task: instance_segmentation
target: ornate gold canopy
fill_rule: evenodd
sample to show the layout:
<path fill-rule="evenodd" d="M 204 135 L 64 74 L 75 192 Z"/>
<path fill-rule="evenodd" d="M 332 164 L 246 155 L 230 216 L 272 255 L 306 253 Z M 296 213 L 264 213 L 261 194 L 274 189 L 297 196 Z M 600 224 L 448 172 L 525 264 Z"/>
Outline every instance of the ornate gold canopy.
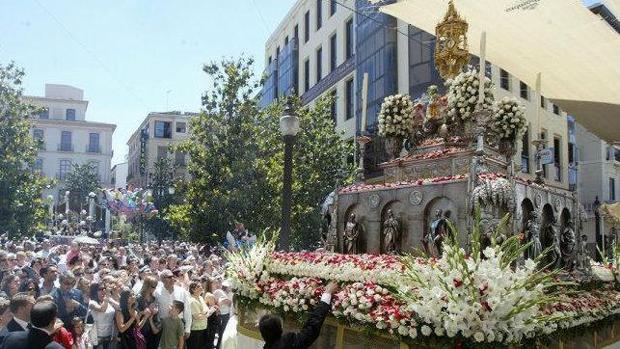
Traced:
<path fill-rule="evenodd" d="M 437 24 L 436 29 L 435 63 L 438 70 L 443 79 L 447 80 L 453 78 L 460 73 L 463 67 L 468 63 L 470 58 L 468 49 L 467 40 L 468 23 L 462 19 L 456 10 L 453 1 L 451 0 L 443 21 Z"/>

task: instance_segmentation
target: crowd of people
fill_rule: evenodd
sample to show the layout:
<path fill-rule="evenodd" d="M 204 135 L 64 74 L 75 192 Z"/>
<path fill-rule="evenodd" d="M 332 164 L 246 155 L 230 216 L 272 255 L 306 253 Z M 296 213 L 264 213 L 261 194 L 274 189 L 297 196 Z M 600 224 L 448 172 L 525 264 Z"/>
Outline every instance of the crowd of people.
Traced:
<path fill-rule="evenodd" d="M 26 348 L 103 349 L 175 349 L 188 348 L 211 349 L 220 348 L 224 332 L 233 307 L 231 286 L 224 277 L 224 262 L 218 250 L 204 245 L 166 241 L 161 244 L 121 244 L 108 240 L 98 245 L 58 244 L 42 239 L 25 241 L 0 241 L 0 349 Z"/>

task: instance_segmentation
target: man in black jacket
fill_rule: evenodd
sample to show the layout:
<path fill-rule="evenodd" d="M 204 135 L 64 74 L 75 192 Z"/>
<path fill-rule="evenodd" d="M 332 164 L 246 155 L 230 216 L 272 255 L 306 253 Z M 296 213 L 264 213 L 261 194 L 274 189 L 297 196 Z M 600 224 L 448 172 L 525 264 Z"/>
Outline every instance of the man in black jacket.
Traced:
<path fill-rule="evenodd" d="M 266 315 L 261 318 L 259 322 L 259 328 L 261 335 L 265 342 L 264 349 L 305 349 L 311 346 L 318 337 L 323 323 L 330 310 L 330 306 L 332 295 L 338 290 L 338 285 L 334 282 L 330 282 L 326 287 L 325 291 L 321 297 L 321 300 L 312 312 L 303 327 L 299 333 L 288 333 L 282 334 L 282 323 L 279 317 L 272 315 Z"/>
<path fill-rule="evenodd" d="M 25 331 L 15 332 L 8 335 L 2 344 L 1 349 L 63 349 L 63 346 L 53 341 L 52 336 L 59 327 L 57 323 L 57 308 L 55 304 L 51 302 L 41 302 L 35 304 L 32 308 L 30 315 L 31 321 L 31 327 Z"/>
<path fill-rule="evenodd" d="M 31 308 L 35 303 L 35 298 L 26 293 L 18 293 L 11 298 L 9 307 L 14 317 L 7 323 L 5 328 L 0 331 L 0 343 L 10 332 L 26 331 L 29 325 Z"/>

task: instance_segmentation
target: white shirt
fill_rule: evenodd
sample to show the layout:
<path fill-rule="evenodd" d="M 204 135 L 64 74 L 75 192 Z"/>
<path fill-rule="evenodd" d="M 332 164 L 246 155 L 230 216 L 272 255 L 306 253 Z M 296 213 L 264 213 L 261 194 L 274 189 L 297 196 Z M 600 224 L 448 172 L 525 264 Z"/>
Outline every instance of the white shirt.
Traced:
<path fill-rule="evenodd" d="M 182 315 L 184 322 L 185 329 L 185 333 L 190 333 L 191 329 L 191 324 L 192 320 L 191 316 L 191 312 L 188 300 L 188 296 L 189 296 L 187 291 L 175 285 L 171 294 L 169 291 L 162 285 L 157 288 L 154 295 L 159 309 L 159 313 L 160 319 L 167 318 L 168 316 L 168 310 L 174 299 L 175 300 L 180 301 L 184 303 L 184 310 Z"/>
<path fill-rule="evenodd" d="M 225 315 L 230 313 L 232 304 L 230 305 L 223 304 L 222 301 L 228 299 L 232 301 L 232 295 L 225 292 L 221 289 L 216 289 L 213 293 L 213 294 L 217 300 L 219 306 L 220 312 L 221 315 Z"/>
<path fill-rule="evenodd" d="M 108 337 L 112 335 L 114 327 L 114 318 L 115 310 L 113 306 L 108 302 L 107 308 L 103 311 L 97 311 L 92 309 L 92 305 L 99 307 L 100 305 L 99 303 L 91 299 L 89 303 L 90 310 L 90 314 L 92 315 L 97 331 L 97 337 Z"/>
<path fill-rule="evenodd" d="M 25 330 L 27 330 L 28 324 L 28 322 L 22 320 L 14 316 L 13 319 Z"/>

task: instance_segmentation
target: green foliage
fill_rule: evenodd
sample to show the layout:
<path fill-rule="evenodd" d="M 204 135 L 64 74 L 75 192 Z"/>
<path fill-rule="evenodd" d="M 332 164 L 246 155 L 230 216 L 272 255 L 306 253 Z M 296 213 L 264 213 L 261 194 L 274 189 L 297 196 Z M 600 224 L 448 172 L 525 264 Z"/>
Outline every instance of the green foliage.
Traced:
<path fill-rule="evenodd" d="M 178 147 L 177 151 L 186 152 L 189 156 L 188 170 L 192 178 L 184 191 L 184 203 L 172 205 L 166 217 L 172 224 L 191 228 L 188 235 L 191 240 L 222 240 L 225 232 L 231 229 L 235 221 L 243 222 L 250 231 L 278 228 L 280 224 L 283 154 L 283 144 L 279 127 L 279 118 L 282 113 L 282 104 L 276 104 L 260 111 L 255 94 L 261 83 L 253 76 L 252 60 L 242 56 L 239 60 L 228 59 L 205 66 L 204 70 L 209 76 L 212 86 L 202 97 L 204 111 L 190 121 L 190 138 Z M 334 125 L 329 116 L 329 100 L 321 100 L 312 108 L 299 108 L 299 101 L 295 101 L 297 106 L 302 130 L 297 138 L 294 152 L 292 242 L 293 246 L 308 247 L 317 240 L 320 223 L 319 205 L 324 197 L 335 188 L 337 181 L 352 174 L 352 167 L 346 164 L 345 158 L 352 150 L 334 129 Z"/>
<path fill-rule="evenodd" d="M 71 172 L 67 175 L 62 191 L 70 191 L 70 200 L 71 202 L 70 206 L 74 211 L 81 205 L 88 205 L 87 198 L 90 192 L 96 192 L 101 187 L 98 175 L 94 164 L 89 162 L 82 164 L 73 164 Z"/>
<path fill-rule="evenodd" d="M 43 188 L 51 183 L 32 169 L 35 163 L 39 144 L 30 134 L 31 118 L 39 109 L 22 101 L 22 91 L 21 84 L 24 72 L 11 63 L 5 66 L 0 65 L 0 156 L 1 160 L 0 165 L 0 231 L 9 233 L 10 237 L 32 234 L 37 228 L 42 228 L 45 215 L 44 203 L 41 196 Z"/>

